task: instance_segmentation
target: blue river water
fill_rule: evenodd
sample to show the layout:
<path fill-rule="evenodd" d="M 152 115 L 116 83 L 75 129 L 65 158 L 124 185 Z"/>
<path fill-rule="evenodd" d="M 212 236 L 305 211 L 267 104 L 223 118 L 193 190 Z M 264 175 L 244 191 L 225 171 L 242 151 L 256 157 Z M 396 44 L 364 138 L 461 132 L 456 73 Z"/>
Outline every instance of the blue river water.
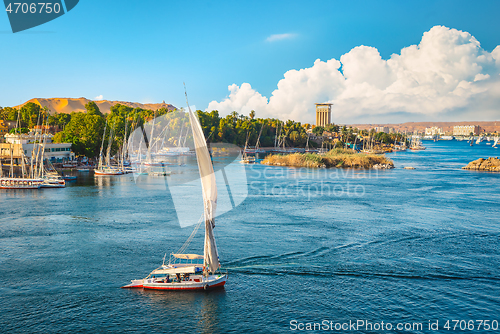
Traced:
<path fill-rule="evenodd" d="M 0 328 L 3 333 L 125 333 L 251 333 L 304 332 L 316 324 L 328 325 L 335 332 L 445 333 L 458 331 L 466 322 L 452 322 L 445 328 L 447 320 L 474 321 L 466 332 L 499 332 L 485 329 L 485 323 L 500 328 L 500 174 L 461 170 L 469 161 L 499 155 L 500 151 L 484 143 L 471 147 L 465 142 L 425 142 L 426 151 L 392 153 L 387 155 L 397 165 L 394 170 L 372 171 L 329 169 L 313 170 L 256 165 L 246 167 L 248 179 L 248 197 L 236 208 L 218 217 L 215 230 L 221 263 L 230 276 L 224 290 L 182 293 L 119 288 L 135 278 L 142 278 L 161 264 L 163 255 L 177 250 L 191 234 L 193 227 L 180 228 L 171 195 L 163 189 L 145 189 L 137 186 L 132 175 L 96 179 L 91 175 L 78 172 L 78 180 L 65 188 L 33 191 L 0 191 Z M 199 232 L 193 241 L 194 251 L 202 252 L 203 233 Z M 341 329 L 350 322 L 365 325 Z M 196 168 L 195 163 L 188 159 L 185 168 Z M 380 328 L 380 322 L 392 325 L 390 330 Z M 429 321 L 439 327 L 429 330 Z"/>

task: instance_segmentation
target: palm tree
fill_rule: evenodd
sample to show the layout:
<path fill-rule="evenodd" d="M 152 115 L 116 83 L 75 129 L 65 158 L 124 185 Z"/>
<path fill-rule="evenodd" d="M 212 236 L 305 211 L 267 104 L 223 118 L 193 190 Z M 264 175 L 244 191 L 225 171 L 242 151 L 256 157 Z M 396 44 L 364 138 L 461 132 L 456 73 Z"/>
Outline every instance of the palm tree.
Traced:
<path fill-rule="evenodd" d="M 255 115 L 255 111 L 254 110 L 250 110 L 252 111 L 249 113 L 250 118 L 253 119 L 254 119 Z"/>

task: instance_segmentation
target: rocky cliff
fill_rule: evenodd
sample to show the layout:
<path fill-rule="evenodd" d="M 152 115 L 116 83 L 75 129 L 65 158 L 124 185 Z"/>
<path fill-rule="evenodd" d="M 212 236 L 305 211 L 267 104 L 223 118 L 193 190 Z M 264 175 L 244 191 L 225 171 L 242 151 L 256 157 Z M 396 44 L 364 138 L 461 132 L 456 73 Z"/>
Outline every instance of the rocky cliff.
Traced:
<path fill-rule="evenodd" d="M 462 167 L 462 169 L 477 170 L 483 171 L 500 172 L 500 159 L 491 157 L 487 158 L 489 159 L 485 159 L 481 158 L 477 160 L 471 162 L 466 166 Z"/>

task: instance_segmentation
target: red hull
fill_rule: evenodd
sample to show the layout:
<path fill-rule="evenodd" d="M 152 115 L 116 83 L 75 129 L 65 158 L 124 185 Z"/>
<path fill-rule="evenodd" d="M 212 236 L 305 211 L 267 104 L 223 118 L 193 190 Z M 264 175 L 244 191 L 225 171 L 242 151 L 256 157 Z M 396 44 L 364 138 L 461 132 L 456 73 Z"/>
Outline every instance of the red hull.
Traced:
<path fill-rule="evenodd" d="M 182 291 L 191 290 L 209 290 L 219 288 L 225 287 L 224 286 L 226 282 L 227 281 L 223 281 L 223 282 L 210 286 L 205 289 L 204 287 L 182 288 L 176 287 L 142 287 L 145 289 L 164 290 L 177 290 L 175 291 L 184 290 Z"/>

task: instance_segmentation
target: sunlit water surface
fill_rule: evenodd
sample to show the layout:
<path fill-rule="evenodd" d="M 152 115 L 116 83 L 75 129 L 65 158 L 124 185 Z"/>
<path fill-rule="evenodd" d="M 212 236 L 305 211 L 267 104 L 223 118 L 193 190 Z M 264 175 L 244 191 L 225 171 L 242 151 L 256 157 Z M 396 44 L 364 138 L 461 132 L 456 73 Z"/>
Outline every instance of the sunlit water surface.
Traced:
<path fill-rule="evenodd" d="M 92 175 L 78 174 L 79 180 L 64 189 L 47 189 L 36 191 L 0 191 L 0 326 L 3 332 L 128 332 L 161 333 L 288 332 L 292 320 L 303 323 L 327 320 L 342 323 L 361 319 L 374 322 L 406 323 L 421 322 L 427 334 L 427 322 L 439 320 L 441 333 L 446 319 L 500 320 L 500 193 L 500 174 L 460 170 L 468 162 L 481 157 L 497 156 L 499 151 L 484 143 L 471 147 L 465 142 L 442 142 L 424 142 L 427 151 L 388 154 L 398 168 L 386 171 L 308 170 L 255 165 L 247 168 L 249 196 L 241 205 L 217 219 L 216 236 L 221 260 L 230 275 L 225 290 L 185 293 L 119 289 L 133 278 L 141 278 L 160 265 L 164 254 L 176 251 L 192 232 L 193 226 L 181 228 L 168 190 L 137 187 L 132 175 L 95 179 Z M 195 162 L 187 157 L 185 166 L 173 168 L 176 174 L 196 167 Z M 191 251 L 202 252 L 203 233 L 197 234 Z M 403 166 L 414 166 L 416 170 L 404 170 Z"/>

